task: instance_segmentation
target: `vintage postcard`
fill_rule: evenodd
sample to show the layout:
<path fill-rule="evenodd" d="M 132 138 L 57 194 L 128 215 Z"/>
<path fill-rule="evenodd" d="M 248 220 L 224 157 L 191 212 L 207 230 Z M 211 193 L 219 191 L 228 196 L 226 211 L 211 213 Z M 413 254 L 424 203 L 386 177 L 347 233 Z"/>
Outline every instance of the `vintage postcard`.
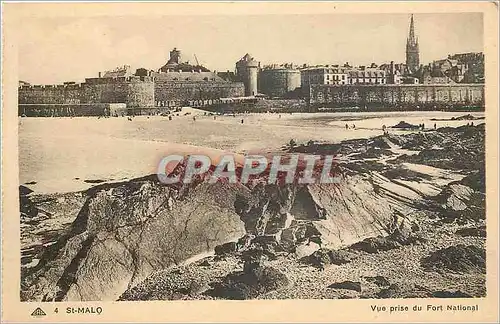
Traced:
<path fill-rule="evenodd" d="M 401 2 L 343 2 L 16 3 L 2 2 L 2 322 L 498 322 L 498 2 Z"/>

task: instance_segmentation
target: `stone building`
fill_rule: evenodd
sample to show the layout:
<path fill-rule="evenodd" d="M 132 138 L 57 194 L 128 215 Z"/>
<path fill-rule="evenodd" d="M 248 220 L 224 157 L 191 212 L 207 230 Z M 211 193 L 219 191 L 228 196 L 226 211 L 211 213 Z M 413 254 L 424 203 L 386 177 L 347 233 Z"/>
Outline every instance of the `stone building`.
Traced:
<path fill-rule="evenodd" d="M 444 74 L 457 83 L 484 83 L 484 53 L 463 53 L 461 54 L 450 55 L 445 59 L 439 60 L 432 62 L 433 68 L 441 70 Z"/>
<path fill-rule="evenodd" d="M 116 68 L 113 70 L 105 71 L 104 73 L 100 72 L 99 73 L 99 78 L 106 78 L 110 79 L 123 78 L 130 77 L 134 75 L 129 65 L 125 65 Z"/>
<path fill-rule="evenodd" d="M 260 63 L 255 60 L 251 55 L 247 53 L 236 63 L 236 73 L 238 80 L 244 83 L 245 87 L 245 96 L 253 96 L 257 95 L 258 91 L 258 74 L 260 67 Z"/>
<path fill-rule="evenodd" d="M 386 84 L 403 84 L 403 78 L 405 78 L 405 76 L 409 75 L 407 65 L 404 63 L 394 63 L 394 61 L 392 61 L 388 64 L 382 64 L 379 66 L 380 70 L 384 70 L 386 77 Z"/>
<path fill-rule="evenodd" d="M 351 69 L 348 73 L 348 84 L 386 84 L 387 81 L 386 72 L 378 67 L 378 66 L 372 63 L 370 67 L 360 66 L 361 67 Z"/>
<path fill-rule="evenodd" d="M 335 65 L 325 65 L 327 66 L 322 66 L 306 67 L 301 70 L 301 81 L 302 87 L 308 87 L 314 84 L 326 84 L 343 85 L 348 84 L 348 76 L 349 68 L 343 66 Z"/>
<path fill-rule="evenodd" d="M 263 67 L 259 74 L 258 84 L 259 88 L 259 92 L 267 95 L 271 97 L 286 97 L 292 94 L 296 90 L 301 87 L 301 72 L 291 64 L 286 64 L 278 65 L 274 64 Z"/>
<path fill-rule="evenodd" d="M 182 56 L 181 51 L 176 48 L 174 48 L 170 53 L 169 59 L 165 65 L 160 68 L 158 72 L 195 72 L 210 72 L 210 70 L 203 66 L 198 64 L 196 65 L 192 65 L 188 62 L 182 62 Z"/>
<path fill-rule="evenodd" d="M 452 55 L 449 59 L 455 59 L 461 64 L 465 65 L 465 69 L 464 78 L 462 81 L 464 83 L 484 83 L 484 53 L 481 52 L 477 53 L 472 52 L 470 53 L 464 53 Z"/>
<path fill-rule="evenodd" d="M 233 82 L 237 82 L 238 80 L 238 79 L 235 72 L 227 70 L 226 72 L 217 72 L 217 76 L 218 76 L 224 80 L 227 81 Z"/>
<path fill-rule="evenodd" d="M 432 63 L 432 68 L 440 71 L 446 76 L 453 80 L 454 82 L 459 83 L 464 79 L 465 71 L 466 73 L 466 68 L 465 64 L 458 63 L 458 60 L 448 57 L 447 59 L 437 60 Z"/>
<path fill-rule="evenodd" d="M 457 83 L 447 75 L 438 65 L 430 64 L 421 67 L 416 74 L 422 84 L 452 84 Z"/>

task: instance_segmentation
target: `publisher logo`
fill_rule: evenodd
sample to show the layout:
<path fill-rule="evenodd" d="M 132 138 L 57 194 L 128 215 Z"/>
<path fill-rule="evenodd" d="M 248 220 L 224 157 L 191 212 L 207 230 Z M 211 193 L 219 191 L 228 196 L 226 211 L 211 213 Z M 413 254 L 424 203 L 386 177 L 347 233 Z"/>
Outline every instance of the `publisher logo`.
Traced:
<path fill-rule="evenodd" d="M 42 317 L 46 315 L 46 313 L 39 307 L 35 309 L 31 314 L 32 317 Z"/>

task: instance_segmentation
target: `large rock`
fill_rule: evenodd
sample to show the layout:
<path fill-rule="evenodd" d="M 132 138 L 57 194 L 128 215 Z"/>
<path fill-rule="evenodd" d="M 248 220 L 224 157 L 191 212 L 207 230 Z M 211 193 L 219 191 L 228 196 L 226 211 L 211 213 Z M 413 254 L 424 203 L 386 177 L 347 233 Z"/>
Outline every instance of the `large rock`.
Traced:
<path fill-rule="evenodd" d="M 71 231 L 47 250 L 41 262 L 23 282 L 22 300 L 31 301 L 67 301 L 116 300 L 124 291 L 138 283 L 151 273 L 179 263 L 198 254 L 211 250 L 216 246 L 241 237 L 245 233 L 244 226 L 234 208 L 235 196 L 248 194 L 248 189 L 240 185 L 232 185 L 221 183 L 211 185 L 203 183 L 180 192 L 157 181 L 156 176 L 151 176 L 122 183 L 97 186 L 89 190 L 87 200 L 72 225 Z"/>
<path fill-rule="evenodd" d="M 457 245 L 435 251 L 428 256 L 422 259 L 421 262 L 422 267 L 428 271 L 436 271 L 440 273 L 448 273 L 452 272 L 457 273 L 466 273 L 476 271 L 484 273 L 486 270 L 486 256 L 485 249 L 471 245 L 467 246 L 462 244 Z"/>
<path fill-rule="evenodd" d="M 486 226 L 484 225 L 476 227 L 474 227 L 462 228 L 456 231 L 456 234 L 466 237 L 470 236 L 481 237 L 486 237 L 487 232 L 486 230 Z"/>
<path fill-rule="evenodd" d="M 284 250 L 292 252 L 296 245 L 312 239 L 317 243 L 336 249 L 376 235 L 389 235 L 387 229 L 393 221 L 393 216 L 395 205 L 404 213 L 412 211 L 411 204 L 420 197 L 406 197 L 406 193 L 413 194 L 407 190 L 402 192 L 400 187 L 383 177 L 378 177 L 375 182 L 370 174 L 357 174 L 352 172 L 341 176 L 340 183 L 300 185 L 296 184 L 289 184 L 284 186 L 274 185 L 259 185 L 253 188 L 250 196 L 237 196 L 235 207 L 245 224 L 245 228 L 248 233 L 258 236 L 269 235 L 274 235 Z"/>
<path fill-rule="evenodd" d="M 323 248 L 316 251 L 310 255 L 304 257 L 300 259 L 301 262 L 322 269 L 329 265 L 340 265 L 345 264 L 350 262 L 352 256 L 349 252 L 342 250 L 337 251 L 335 250 L 330 250 Z"/>
<path fill-rule="evenodd" d="M 359 282 L 348 281 L 345 281 L 341 282 L 337 282 L 329 285 L 327 288 L 340 289 L 351 290 L 359 292 L 363 291 L 362 290 L 361 283 Z"/>
<path fill-rule="evenodd" d="M 227 299 L 240 300 L 253 299 L 258 297 L 263 294 L 288 286 L 290 282 L 286 275 L 273 267 L 265 266 L 259 256 L 255 256 L 247 259 L 244 266 L 244 271 L 231 273 L 220 282 L 213 284 L 213 288 L 207 292 L 208 295 L 219 298 Z"/>
<path fill-rule="evenodd" d="M 350 249 L 370 253 L 378 253 L 382 251 L 386 251 L 394 249 L 401 247 L 400 243 L 394 240 L 389 237 L 377 236 L 378 237 L 364 239 L 363 241 L 355 243 L 349 247 Z"/>
<path fill-rule="evenodd" d="M 451 221 L 456 220 L 460 221 L 475 220 L 473 221 L 484 220 L 486 215 L 486 200 L 484 176 L 484 170 L 470 175 L 460 181 L 450 183 L 450 184 L 443 189 L 441 193 L 434 198 L 439 205 L 439 211 L 442 218 L 446 221 Z"/>
<path fill-rule="evenodd" d="M 377 286 L 381 287 L 385 287 L 390 285 L 390 283 L 388 279 L 383 276 L 377 275 L 379 276 L 367 276 L 363 277 L 364 280 Z"/>

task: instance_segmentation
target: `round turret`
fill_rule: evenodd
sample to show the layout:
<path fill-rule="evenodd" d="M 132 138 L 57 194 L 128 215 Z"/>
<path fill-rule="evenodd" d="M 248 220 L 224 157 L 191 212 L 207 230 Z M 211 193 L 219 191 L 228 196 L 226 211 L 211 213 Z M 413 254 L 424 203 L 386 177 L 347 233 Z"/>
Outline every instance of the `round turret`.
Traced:
<path fill-rule="evenodd" d="M 253 96 L 257 94 L 257 86 L 258 72 L 260 64 L 252 57 L 248 53 L 239 60 L 236 64 L 237 75 L 240 81 L 244 82 L 245 88 L 245 96 Z"/>

